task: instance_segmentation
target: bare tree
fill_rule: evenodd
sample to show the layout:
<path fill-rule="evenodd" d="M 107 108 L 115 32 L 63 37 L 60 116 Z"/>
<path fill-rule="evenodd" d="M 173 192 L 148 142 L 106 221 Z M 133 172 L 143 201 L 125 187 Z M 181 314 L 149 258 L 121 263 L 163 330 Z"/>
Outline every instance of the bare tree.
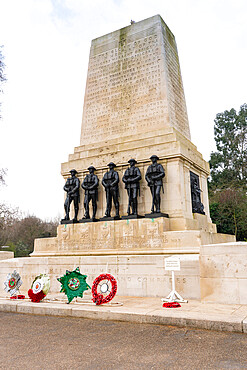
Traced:
<path fill-rule="evenodd" d="M 44 221 L 40 219 L 35 216 L 28 216 L 24 218 L 18 218 L 17 213 L 12 223 L 10 222 L 9 226 L 6 227 L 7 233 L 3 234 L 3 236 L 7 236 L 7 239 L 5 239 L 5 245 L 11 245 L 15 247 L 15 256 L 27 256 L 33 251 L 34 245 L 34 240 L 37 238 L 41 238 L 45 237 L 56 236 L 56 232 L 58 224 L 56 220 Z"/>
<path fill-rule="evenodd" d="M 4 57 L 1 48 L 2 50 L 3 46 L 0 46 L 0 93 L 3 93 L 3 84 L 6 80 L 6 75 L 4 74 L 4 70 L 5 66 L 4 61 L 3 63 Z M 0 109 L 1 107 L 1 101 L 0 103 Z M 1 114 L 0 115 L 0 120 L 1 118 Z M 0 112 L 1 113 L 1 110 Z"/>
<path fill-rule="evenodd" d="M 0 168 L 0 186 L 3 185 L 7 184 L 5 182 L 5 177 L 7 173 L 7 169 L 2 168 L 1 170 Z"/>
<path fill-rule="evenodd" d="M 6 244 L 9 239 L 10 235 L 10 231 L 13 226 L 20 218 L 20 213 L 18 209 L 19 208 L 12 208 L 4 203 L 0 203 L 0 246 Z"/>
<path fill-rule="evenodd" d="M 4 203 L 0 202 L 0 246 L 5 244 L 9 238 L 9 233 L 10 227 L 12 227 L 15 222 L 20 219 L 20 213 L 18 209 L 19 208 L 13 208 L 8 205 Z M 7 173 L 7 169 L 0 169 L 0 186 L 6 185 L 5 180 L 6 175 Z"/>

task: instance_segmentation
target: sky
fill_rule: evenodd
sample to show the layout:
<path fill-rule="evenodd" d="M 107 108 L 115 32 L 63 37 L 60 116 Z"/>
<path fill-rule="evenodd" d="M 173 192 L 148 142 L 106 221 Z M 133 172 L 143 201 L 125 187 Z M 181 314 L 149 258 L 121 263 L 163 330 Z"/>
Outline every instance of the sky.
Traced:
<path fill-rule="evenodd" d="M 241 104 L 247 103 L 247 75 L 246 71 L 247 51 L 247 4 L 246 0 L 115 0 L 0 0 L 0 43 L 5 59 L 7 81 L 4 85 L 4 94 L 0 94 L 2 120 L 0 122 L 0 168 L 7 168 L 6 186 L 0 188 L 0 201 L 19 208 L 23 215 L 34 215 L 46 220 L 63 216 L 64 193 L 63 189 L 64 181 L 60 173 L 60 163 L 68 161 L 68 156 L 80 142 L 80 134 L 84 96 L 91 40 L 129 25 L 131 20 L 140 21 L 159 13 L 175 36 L 177 43 L 191 133 L 192 141 L 203 155 L 205 160 L 209 160 L 211 152 L 215 150 L 213 126 L 216 114 L 234 108 L 238 111 Z"/>

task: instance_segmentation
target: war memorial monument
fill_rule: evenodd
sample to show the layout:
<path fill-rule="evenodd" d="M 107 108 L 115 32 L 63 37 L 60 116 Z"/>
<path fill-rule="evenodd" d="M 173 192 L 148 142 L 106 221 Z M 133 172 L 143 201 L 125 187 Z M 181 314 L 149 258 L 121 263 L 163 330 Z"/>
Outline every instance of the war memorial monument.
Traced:
<path fill-rule="evenodd" d="M 82 121 L 80 145 L 76 147 L 66 163 L 62 163 L 61 171 L 65 181 L 65 215 L 58 227 L 57 237 L 36 239 L 33 253 L 30 258 L 8 260 L 1 269 L 1 280 L 11 268 L 17 268 L 22 276 L 24 286 L 28 289 L 34 276 L 41 272 L 47 273 L 51 278 L 51 291 L 58 292 L 60 288 L 56 278 L 64 273 L 65 269 L 72 270 L 78 266 L 82 272 L 88 275 L 89 285 L 96 275 L 106 270 L 115 276 L 118 282 L 118 294 L 133 296 L 164 296 L 169 293 L 171 286 L 171 274 L 164 268 L 166 258 L 174 255 L 180 258 L 181 270 L 176 273 L 176 289 L 187 299 L 207 299 L 214 301 L 222 294 L 211 289 L 215 282 L 211 274 L 216 274 L 224 286 L 224 272 L 211 273 L 213 264 L 212 260 L 221 248 L 233 248 L 235 237 L 231 235 L 219 234 L 210 218 L 208 200 L 207 179 L 209 175 L 209 166 L 191 140 L 178 54 L 175 38 L 160 16 L 157 15 L 93 40 L 90 51 Z"/>

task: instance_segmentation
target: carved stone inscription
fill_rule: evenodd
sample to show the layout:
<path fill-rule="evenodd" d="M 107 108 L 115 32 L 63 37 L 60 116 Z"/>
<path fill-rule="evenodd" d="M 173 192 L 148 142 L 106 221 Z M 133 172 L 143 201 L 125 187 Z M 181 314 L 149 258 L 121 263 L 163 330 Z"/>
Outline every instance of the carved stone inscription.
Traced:
<path fill-rule="evenodd" d="M 167 112 L 167 107 L 165 101 L 161 99 L 161 68 L 158 47 L 157 34 L 153 34 L 147 37 L 139 38 L 138 40 L 129 42 L 128 38 L 124 38 L 119 41 L 117 47 L 99 54 L 90 57 L 84 107 L 82 136 L 83 140 L 96 141 L 110 136 L 112 138 L 124 134 L 132 135 L 138 133 L 139 130 L 144 131 L 150 131 L 154 129 L 158 129 L 162 120 Z"/>
<path fill-rule="evenodd" d="M 180 68 L 175 40 L 167 26 L 163 30 L 163 39 L 166 52 L 166 71 L 168 90 L 168 96 L 170 111 L 170 117 L 172 125 L 182 132 L 186 137 L 190 139 L 190 133 L 186 106 L 184 93 Z"/>
<path fill-rule="evenodd" d="M 161 18 L 154 18 L 150 23 L 139 27 L 137 32 L 134 25 L 112 33 L 101 38 L 93 40 L 90 53 L 87 81 L 84 104 L 81 139 L 81 145 L 126 136 L 131 136 L 164 128 L 170 126 L 174 126 L 189 138 L 189 128 L 181 76 L 175 39 Z"/>

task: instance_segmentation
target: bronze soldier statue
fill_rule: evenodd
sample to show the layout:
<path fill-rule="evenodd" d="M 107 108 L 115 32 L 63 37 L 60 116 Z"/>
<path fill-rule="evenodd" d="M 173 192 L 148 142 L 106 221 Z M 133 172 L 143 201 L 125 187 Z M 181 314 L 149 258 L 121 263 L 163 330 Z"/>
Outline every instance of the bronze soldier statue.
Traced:
<path fill-rule="evenodd" d="M 204 206 L 201 201 L 201 194 L 202 190 L 200 188 L 199 183 L 199 179 L 198 175 L 195 174 L 191 172 L 190 171 L 191 190 L 192 208 L 192 212 L 195 213 L 205 214 L 204 210 Z"/>
<path fill-rule="evenodd" d="M 145 178 L 147 182 L 151 192 L 152 196 L 152 204 L 151 213 L 160 213 L 160 195 L 161 187 L 163 190 L 163 182 L 162 180 L 165 175 L 165 173 L 164 169 L 162 165 L 157 163 L 158 158 L 157 155 L 153 155 L 149 158 L 151 159 L 152 163 L 148 168 L 146 172 Z"/>
<path fill-rule="evenodd" d="M 97 205 L 98 195 L 98 189 L 99 181 L 97 175 L 93 174 L 95 173 L 93 172 L 97 170 L 92 166 L 91 166 L 87 169 L 89 170 L 89 174 L 87 174 L 83 181 L 81 187 L 85 190 L 84 203 L 85 213 L 83 218 L 86 219 L 90 219 L 89 210 L 89 204 L 92 199 L 93 214 L 92 219 L 93 220 L 97 219 L 96 218 Z"/>
<path fill-rule="evenodd" d="M 102 183 L 105 189 L 106 193 L 106 199 L 107 205 L 105 215 L 105 217 L 111 217 L 112 200 L 112 198 L 114 203 L 116 211 L 116 218 L 119 218 L 119 203 L 118 199 L 119 195 L 119 190 L 118 186 L 119 182 L 119 176 L 117 172 L 113 169 L 117 166 L 112 162 L 111 161 L 108 165 L 109 169 L 104 175 L 102 181 Z"/>
<path fill-rule="evenodd" d="M 130 166 L 125 172 L 123 177 L 122 180 L 125 184 L 125 189 L 127 189 L 129 201 L 128 203 L 128 207 L 127 214 L 137 215 L 138 214 L 137 210 L 138 206 L 137 196 L 140 191 L 140 185 L 139 183 L 142 177 L 141 178 L 141 173 L 138 167 L 135 167 L 136 162 L 137 163 L 135 159 L 131 159 L 127 162 L 131 165 Z M 132 213 L 130 213 L 130 210 L 132 210 Z"/>
<path fill-rule="evenodd" d="M 68 178 L 65 184 L 64 189 L 67 193 L 67 195 L 64 206 L 66 215 L 65 214 L 65 218 L 61 221 L 67 221 L 71 219 L 69 219 L 70 207 L 71 203 L 73 200 L 74 206 L 74 215 L 73 222 L 77 222 L 78 211 L 79 209 L 80 196 L 79 192 L 80 186 L 80 182 L 78 178 L 76 177 L 77 171 L 73 168 L 70 172 L 72 176 Z"/>

